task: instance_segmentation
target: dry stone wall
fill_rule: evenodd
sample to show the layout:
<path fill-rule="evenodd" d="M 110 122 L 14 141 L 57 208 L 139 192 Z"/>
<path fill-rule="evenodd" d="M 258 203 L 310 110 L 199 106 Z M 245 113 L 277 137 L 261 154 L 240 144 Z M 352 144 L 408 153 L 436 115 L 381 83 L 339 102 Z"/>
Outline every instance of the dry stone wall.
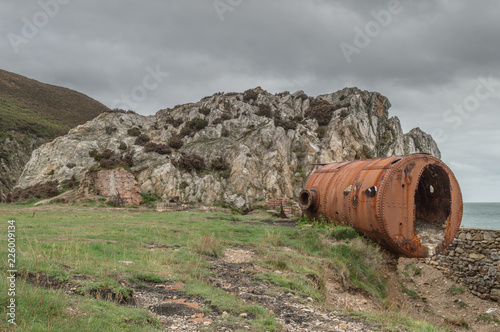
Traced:
<path fill-rule="evenodd" d="M 446 271 L 469 288 L 472 293 L 482 298 L 500 301 L 500 230 L 461 228 L 451 245 L 444 251 L 440 254 L 433 257 L 428 263 Z"/>

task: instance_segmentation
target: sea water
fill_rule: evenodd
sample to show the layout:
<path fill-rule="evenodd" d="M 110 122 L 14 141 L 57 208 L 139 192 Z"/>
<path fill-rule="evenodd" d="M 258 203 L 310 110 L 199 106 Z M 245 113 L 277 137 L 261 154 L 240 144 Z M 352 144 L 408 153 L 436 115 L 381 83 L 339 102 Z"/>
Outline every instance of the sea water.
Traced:
<path fill-rule="evenodd" d="M 500 229 L 500 203 L 464 203 L 464 213 L 462 221 L 462 227 L 475 228 Z"/>

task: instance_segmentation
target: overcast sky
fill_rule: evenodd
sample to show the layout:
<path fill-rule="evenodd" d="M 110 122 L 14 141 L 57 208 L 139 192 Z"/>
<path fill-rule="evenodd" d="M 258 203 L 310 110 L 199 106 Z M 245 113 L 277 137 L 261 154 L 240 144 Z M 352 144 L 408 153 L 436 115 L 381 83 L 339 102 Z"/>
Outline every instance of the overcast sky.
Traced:
<path fill-rule="evenodd" d="M 434 135 L 442 152 L 442 157 L 458 178 L 465 201 L 500 201 L 500 113 L 500 1 L 422 1 L 232 0 L 112 0 L 108 1 L 74 0 L 1 1 L 0 8 L 0 68 L 48 83 L 68 87 L 84 93 L 111 107 L 131 109 L 146 115 L 177 104 L 193 102 L 219 91 L 241 91 L 258 86 L 272 92 L 304 90 L 308 95 L 331 93 L 347 86 L 379 92 L 388 97 L 392 104 L 390 114 L 399 117 L 406 132 L 417 126 Z"/>

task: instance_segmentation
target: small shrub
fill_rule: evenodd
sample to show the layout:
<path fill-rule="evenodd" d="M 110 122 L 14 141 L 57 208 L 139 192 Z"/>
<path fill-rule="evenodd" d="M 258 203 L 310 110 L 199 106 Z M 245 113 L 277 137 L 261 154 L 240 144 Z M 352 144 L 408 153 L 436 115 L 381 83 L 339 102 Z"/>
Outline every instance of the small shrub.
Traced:
<path fill-rule="evenodd" d="M 319 139 L 321 139 L 325 137 L 326 135 L 326 131 L 327 133 L 326 127 L 321 126 L 315 131 Z"/>
<path fill-rule="evenodd" d="M 181 129 L 180 134 L 181 137 L 187 136 L 191 137 L 194 136 L 195 132 L 196 131 L 194 131 L 186 125 Z"/>
<path fill-rule="evenodd" d="M 106 169 L 111 169 L 119 167 L 130 166 L 128 161 L 118 155 L 113 151 L 109 149 L 105 149 L 102 153 L 97 153 L 94 149 L 88 154 L 93 156 L 95 160 L 99 162 L 100 167 Z"/>
<path fill-rule="evenodd" d="M 291 129 L 294 130 L 297 128 L 297 123 L 284 120 L 277 118 L 276 119 L 275 117 L 274 122 L 275 127 L 281 127 L 285 129 L 285 131 L 287 131 Z"/>
<path fill-rule="evenodd" d="M 138 128 L 136 127 L 132 127 L 134 128 L 129 129 L 127 132 L 128 135 L 134 137 L 139 137 L 137 136 L 141 135 L 141 130 Z"/>
<path fill-rule="evenodd" d="M 133 164 L 133 159 L 135 152 L 133 149 L 132 151 L 130 151 L 124 155 L 123 155 L 122 159 L 127 166 L 129 167 L 133 167 L 134 163 Z"/>
<path fill-rule="evenodd" d="M 126 143 L 122 142 L 120 142 L 120 144 L 118 148 L 120 150 L 124 151 L 128 149 L 128 147 Z"/>
<path fill-rule="evenodd" d="M 5 201 L 8 203 L 11 203 L 19 201 L 25 201 L 29 199 L 36 198 L 48 198 L 57 196 L 59 193 L 58 187 L 59 183 L 58 181 L 50 181 L 45 183 L 39 184 L 23 189 L 17 188 L 8 194 Z"/>
<path fill-rule="evenodd" d="M 179 167 L 189 172 L 194 170 L 196 171 L 200 171 L 204 169 L 205 169 L 205 163 L 203 157 L 200 156 L 195 154 L 190 154 L 188 155 L 182 155 L 179 159 L 177 163 Z"/>
<path fill-rule="evenodd" d="M 184 144 L 182 139 L 180 137 L 176 136 L 173 136 L 168 142 L 168 144 L 171 148 L 175 149 L 179 150 L 178 149 L 182 148 L 183 144 Z"/>
<path fill-rule="evenodd" d="M 256 100 L 257 99 L 259 94 L 255 91 L 252 89 L 250 89 L 245 91 L 243 97 L 243 101 L 248 103 L 249 102 L 252 100 Z"/>
<path fill-rule="evenodd" d="M 199 109 L 199 113 L 200 113 L 206 116 L 210 114 L 211 110 L 209 108 L 203 107 Z"/>
<path fill-rule="evenodd" d="M 211 168 L 216 171 L 225 171 L 229 169 L 230 167 L 229 163 L 228 163 L 224 157 L 220 156 L 211 161 Z"/>
<path fill-rule="evenodd" d="M 342 109 L 340 112 L 340 118 L 342 118 L 342 119 L 348 116 L 349 115 L 349 111 L 345 109 Z"/>
<path fill-rule="evenodd" d="M 117 131 L 117 128 L 113 126 L 108 125 L 106 126 L 105 127 L 105 131 L 107 135 L 111 135 L 113 132 Z"/>
<path fill-rule="evenodd" d="M 62 183 L 63 189 L 72 189 L 79 186 L 79 182 L 77 181 L 76 180 L 75 175 L 73 175 L 70 180 L 63 181 Z"/>
<path fill-rule="evenodd" d="M 167 145 L 162 143 L 158 144 L 157 144 L 154 151 L 159 154 L 161 155 L 165 155 L 170 154 L 172 153 L 172 149 Z"/>
<path fill-rule="evenodd" d="M 76 168 L 76 164 L 74 163 L 69 163 L 65 165 L 67 166 L 66 167 L 70 169 L 74 168 L 75 166 Z"/>
<path fill-rule="evenodd" d="M 181 119 L 174 119 L 173 117 L 169 117 L 166 119 L 166 123 L 171 125 L 176 128 L 180 126 L 180 125 L 185 122 Z M 167 127 L 164 128 L 167 129 Z"/>
<path fill-rule="evenodd" d="M 197 131 L 199 131 L 203 129 L 208 125 L 208 121 L 207 121 L 203 119 L 195 118 L 187 123 L 187 126 L 191 129 Z"/>
<path fill-rule="evenodd" d="M 201 130 L 205 128 L 208 124 L 208 121 L 207 121 L 203 119 L 196 118 L 186 123 L 186 125 L 181 129 L 180 136 L 186 136 L 193 137 L 196 132 Z"/>
<path fill-rule="evenodd" d="M 181 190 L 186 188 L 190 185 L 186 182 L 184 181 L 179 185 L 179 189 L 181 189 Z"/>
<path fill-rule="evenodd" d="M 230 120 L 232 119 L 232 115 L 230 113 L 226 112 L 224 112 L 221 116 L 222 121 Z"/>
<path fill-rule="evenodd" d="M 97 150 L 93 149 L 94 150 L 89 151 L 89 156 L 93 158 L 94 158 L 95 161 L 99 162 L 102 158 L 102 154 L 98 153 Z"/>
<path fill-rule="evenodd" d="M 144 152 L 148 153 L 150 152 L 154 152 L 156 148 L 157 144 L 152 142 L 149 142 L 144 145 Z"/>
<path fill-rule="evenodd" d="M 145 134 L 140 134 L 136 139 L 134 143 L 135 145 L 144 146 L 150 141 L 150 137 L 149 136 Z"/>
<path fill-rule="evenodd" d="M 114 155 L 112 157 L 104 159 L 104 158 L 101 160 L 100 165 L 102 168 L 107 169 L 111 169 L 119 167 L 125 166 L 125 164 L 118 156 Z"/>
<path fill-rule="evenodd" d="M 114 152 L 113 151 L 109 149 L 106 149 L 101 153 L 102 159 L 109 159 L 113 157 L 114 156 Z"/>
<path fill-rule="evenodd" d="M 330 103 L 325 100 L 321 99 L 314 99 L 309 108 L 305 113 L 306 116 L 317 120 L 320 126 L 324 126 L 328 125 L 332 117 L 334 111 L 333 107 Z"/>
<path fill-rule="evenodd" d="M 259 104 L 259 111 L 255 115 L 262 116 L 269 118 L 273 118 L 273 113 L 270 106 L 266 104 Z"/>
<path fill-rule="evenodd" d="M 161 199 L 160 197 L 154 194 L 144 193 L 139 194 L 141 195 L 142 199 L 140 203 L 141 204 L 145 205 L 151 208 L 154 207 L 154 202 L 160 201 Z"/>

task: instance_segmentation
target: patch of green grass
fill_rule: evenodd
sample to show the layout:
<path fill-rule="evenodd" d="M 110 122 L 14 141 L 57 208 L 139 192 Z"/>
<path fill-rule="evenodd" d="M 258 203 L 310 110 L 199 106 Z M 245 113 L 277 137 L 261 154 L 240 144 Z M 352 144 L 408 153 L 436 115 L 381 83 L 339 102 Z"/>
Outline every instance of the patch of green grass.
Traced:
<path fill-rule="evenodd" d="M 453 285 L 449 288 L 448 292 L 454 295 L 463 293 L 466 289 L 465 287 Z"/>
<path fill-rule="evenodd" d="M 192 243 L 192 247 L 194 251 L 200 254 L 211 257 L 217 258 L 222 256 L 223 252 L 224 244 L 222 240 L 221 240 L 213 234 L 209 235 L 204 235 L 197 239 Z"/>
<path fill-rule="evenodd" d="M 336 226 L 331 229 L 329 234 L 327 235 L 331 238 L 334 238 L 338 240 L 348 240 L 360 237 L 358 233 L 354 230 L 354 228 L 346 226 Z"/>
<path fill-rule="evenodd" d="M 420 297 L 416 291 L 409 289 L 402 283 L 401 284 L 401 288 L 402 292 L 407 294 L 408 295 L 413 299 L 420 299 Z"/>
<path fill-rule="evenodd" d="M 325 296 L 324 291 L 321 287 L 324 287 L 324 282 L 315 274 L 309 275 L 305 274 L 289 273 L 266 272 L 257 274 L 256 277 L 263 282 L 267 283 L 269 282 L 274 284 L 281 288 L 283 291 L 295 294 L 304 298 L 310 297 L 315 300 L 320 301 L 324 300 Z M 319 286 L 316 280 L 321 280 Z M 313 278 L 307 276 L 309 276 L 316 276 Z"/>
<path fill-rule="evenodd" d="M 404 268 L 405 271 L 412 271 L 414 276 L 420 275 L 421 273 L 421 268 L 415 265 L 415 263 L 411 262 L 413 263 L 406 264 Z"/>
<path fill-rule="evenodd" d="M 75 275 L 84 275 L 87 281 L 78 283 L 83 297 L 68 296 L 62 292 L 47 291 L 30 285 L 25 286 L 50 295 L 53 303 L 65 303 L 63 307 L 76 301 L 81 305 L 85 303 L 86 320 L 94 319 L 98 322 L 109 315 L 111 323 L 103 323 L 104 330 L 112 323 L 121 326 L 125 309 L 112 302 L 94 299 L 99 292 L 105 295 L 111 294 L 112 300 L 126 299 L 131 296 L 131 285 L 124 286 L 123 281 L 140 283 L 149 282 L 162 282 L 162 275 L 169 275 L 168 279 L 185 282 L 188 293 L 204 297 L 220 310 L 230 312 L 235 315 L 243 312 L 254 315 L 252 330 L 261 331 L 281 329 L 272 313 L 257 305 L 252 305 L 224 291 L 210 286 L 206 281 L 214 274 L 209 268 L 211 259 L 222 256 L 225 247 L 246 247 L 256 253 L 255 263 L 271 271 L 280 270 L 283 274 L 262 272 L 256 275 L 257 280 L 268 282 L 303 297 L 311 297 L 321 303 L 325 298 L 324 275 L 325 265 L 345 277 L 346 288 L 361 288 L 382 301 L 386 296 L 386 285 L 379 268 L 382 261 L 381 256 L 376 247 L 361 239 L 354 239 L 348 243 L 334 246 L 325 241 L 329 232 L 328 228 L 304 228 L 278 227 L 248 221 L 254 220 L 256 216 L 238 216 L 238 222 L 233 222 L 234 215 L 226 213 L 182 212 L 162 213 L 129 209 L 97 209 L 93 200 L 91 210 L 81 205 L 62 206 L 52 205 L 47 209 L 26 210 L 26 205 L 0 205 L 0 213 L 17 221 L 16 237 L 19 250 L 17 269 L 24 274 L 42 272 L 63 282 L 68 280 L 73 284 Z M 35 330 L 40 326 L 48 326 L 57 331 L 67 317 L 65 311 L 60 312 L 56 305 L 56 313 L 38 323 L 30 319 L 34 315 L 28 314 L 19 316 L 20 323 L 26 331 Z M 154 330 L 156 325 L 141 314 L 137 320 L 143 323 L 131 324 L 139 331 Z M 151 243 L 166 245 L 177 250 L 147 250 Z M 79 325 L 81 331 L 91 331 L 95 324 Z M 6 246 L 0 248 L 0 255 L 6 256 Z M 41 310 L 46 310 L 46 302 L 41 302 Z M 123 264 L 126 260 L 133 264 Z M 63 209 L 70 209 L 66 214 Z"/>
<path fill-rule="evenodd" d="M 381 312 L 373 312 L 351 313 L 352 316 L 357 317 L 363 317 L 368 321 L 377 325 L 384 326 L 383 330 L 394 331 L 401 331 L 401 327 L 408 331 L 431 332 L 451 332 L 453 331 L 445 327 L 437 326 L 425 321 L 416 319 L 413 318 L 404 313 L 395 311 L 385 311 Z"/>
<path fill-rule="evenodd" d="M 64 293 L 64 290 L 49 290 L 31 285 L 20 278 L 16 280 L 16 331 L 53 331 L 57 332 L 72 331 L 151 331 L 161 331 L 161 324 L 146 311 L 148 310 L 131 308 L 107 301 L 103 301 L 88 297 L 70 296 Z M 0 292 L 0 303 L 2 316 L 6 317 L 7 296 L 7 292 Z M 5 319 L 1 319 L 0 324 L 0 330 L 5 331 L 10 327 Z M 8 288 L 3 273 L 0 279 L 0 289 Z"/>
<path fill-rule="evenodd" d="M 89 295 L 93 296 L 99 299 L 103 299 L 119 303 L 125 303 L 130 301 L 135 291 L 131 288 L 120 285 L 116 279 L 107 278 L 98 282 L 82 283 L 85 284 L 77 289 L 77 293 L 84 296 Z"/>
<path fill-rule="evenodd" d="M 486 313 L 482 314 L 478 317 L 478 321 L 486 322 L 489 323 L 493 323 L 500 324 L 500 319 L 498 319 L 495 315 L 485 314 Z"/>
<path fill-rule="evenodd" d="M 30 109 L 17 104 L 0 99 L 0 111 L 1 117 L 0 130 L 1 132 L 16 131 L 23 127 L 25 131 L 39 137 L 54 138 L 67 132 L 71 128 L 60 124 L 55 120 L 50 120 Z"/>
<path fill-rule="evenodd" d="M 194 282 L 186 285 L 185 291 L 188 295 L 199 296 L 207 299 L 211 299 L 211 304 L 220 310 L 225 311 L 234 316 L 237 316 L 242 313 L 247 313 L 248 315 L 255 316 L 256 320 L 248 321 L 252 326 L 252 331 L 275 331 L 281 328 L 281 324 L 279 324 L 273 314 L 263 307 L 259 305 L 246 303 L 241 301 L 235 296 L 220 289 L 214 288 L 207 284 L 202 282 Z"/>
<path fill-rule="evenodd" d="M 146 281 L 146 282 L 159 283 L 165 282 L 165 278 L 155 273 L 148 273 L 140 272 L 135 274 L 135 278 L 139 280 Z"/>
<path fill-rule="evenodd" d="M 154 194 L 142 193 L 141 194 L 142 200 L 140 204 L 144 204 L 145 205 L 149 208 L 155 208 L 154 203 L 158 201 L 161 201 L 161 197 L 158 196 Z"/>
<path fill-rule="evenodd" d="M 464 308 L 469 307 L 467 306 L 469 305 L 464 302 L 460 300 L 459 300 L 456 302 L 457 304 L 460 308 Z"/>
<path fill-rule="evenodd" d="M 299 219 L 298 224 L 301 226 L 311 226 L 317 228 L 325 229 L 329 227 L 327 220 L 322 216 L 321 216 L 319 220 L 313 219 L 311 222 L 305 214 L 304 216 L 303 216 Z"/>

